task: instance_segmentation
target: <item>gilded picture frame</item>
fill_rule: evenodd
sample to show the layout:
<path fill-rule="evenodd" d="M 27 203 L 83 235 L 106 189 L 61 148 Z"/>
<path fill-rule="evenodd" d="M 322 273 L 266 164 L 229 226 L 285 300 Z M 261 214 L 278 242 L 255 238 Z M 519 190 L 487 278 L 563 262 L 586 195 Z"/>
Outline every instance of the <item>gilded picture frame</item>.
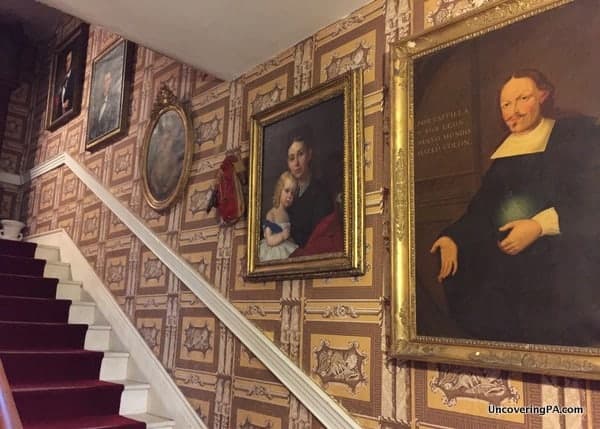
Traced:
<path fill-rule="evenodd" d="M 81 110 L 82 93 L 85 70 L 89 28 L 88 24 L 81 24 L 64 40 L 57 46 L 52 56 L 46 111 L 46 128 L 50 131 L 54 131 L 68 122 L 79 114 Z"/>
<path fill-rule="evenodd" d="M 595 219 L 596 180 L 600 158 L 594 152 L 600 106 L 596 81 L 599 62 L 595 59 L 600 11 L 597 2 L 586 0 L 502 0 L 392 45 L 391 74 L 391 188 L 390 192 L 392 328 L 393 355 L 409 359 L 568 376 L 600 379 L 600 341 L 595 340 L 594 282 L 584 281 L 597 269 L 600 253 L 585 246 L 596 237 L 594 230 L 584 230 L 587 215 Z M 519 243 L 520 226 L 532 226 L 530 237 Z M 517 191 L 529 192 L 527 199 L 517 199 Z M 539 215 L 553 213 L 551 221 Z M 547 109 L 550 98 L 555 104 Z M 446 248 L 446 260 L 440 253 Z M 514 205 L 508 210 L 506 200 Z"/>
<path fill-rule="evenodd" d="M 131 88 L 132 84 L 135 44 L 124 39 L 120 39 L 103 50 L 92 62 L 92 66 L 89 101 L 87 116 L 87 123 L 85 149 L 89 151 L 96 150 L 126 135 L 128 127 Z"/>
<path fill-rule="evenodd" d="M 180 197 L 184 190 L 189 176 L 192 161 L 194 140 L 191 120 L 183 104 L 173 93 L 167 85 L 163 85 L 156 98 L 150 120 L 143 139 L 141 158 L 143 190 L 144 197 L 148 205 L 158 211 L 166 210 Z"/>
<path fill-rule="evenodd" d="M 354 70 L 261 112 L 251 118 L 247 268 L 246 278 L 250 281 L 257 281 L 342 276 L 356 276 L 364 273 L 363 110 L 362 70 Z M 288 192 L 288 197 L 283 197 L 283 192 Z"/>

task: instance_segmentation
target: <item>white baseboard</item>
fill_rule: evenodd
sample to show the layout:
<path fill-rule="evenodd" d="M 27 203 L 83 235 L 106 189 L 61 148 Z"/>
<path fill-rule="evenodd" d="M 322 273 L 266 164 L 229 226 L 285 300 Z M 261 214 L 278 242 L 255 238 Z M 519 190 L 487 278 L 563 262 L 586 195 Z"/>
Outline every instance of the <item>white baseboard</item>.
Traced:
<path fill-rule="evenodd" d="M 148 403 L 149 407 L 149 413 L 168 417 L 176 422 L 176 428 L 195 429 L 208 429 L 190 404 L 174 381 L 169 375 L 162 364 L 150 349 L 137 329 L 122 310 L 114 298 L 66 232 L 62 229 L 28 237 L 27 241 L 60 247 L 61 261 L 70 263 L 73 278 L 83 282 L 83 287 L 95 301 L 100 311 L 112 327 L 121 344 L 125 345 L 139 372 L 151 386 L 151 391 Z"/>

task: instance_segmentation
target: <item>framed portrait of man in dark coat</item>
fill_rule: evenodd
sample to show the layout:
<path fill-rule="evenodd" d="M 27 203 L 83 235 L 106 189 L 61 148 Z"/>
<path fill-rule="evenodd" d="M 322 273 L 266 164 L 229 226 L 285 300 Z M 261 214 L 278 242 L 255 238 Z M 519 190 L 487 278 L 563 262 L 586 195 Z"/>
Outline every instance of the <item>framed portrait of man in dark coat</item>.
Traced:
<path fill-rule="evenodd" d="M 88 36 L 88 24 L 83 24 L 78 27 L 57 46 L 52 57 L 46 114 L 46 129 L 53 131 L 65 124 L 80 113 L 84 73 L 85 71 Z"/>
<path fill-rule="evenodd" d="M 125 134 L 127 130 L 131 86 L 134 43 L 124 40 L 120 40 L 107 48 L 94 59 L 92 69 L 86 138 L 86 150 L 92 150 Z"/>
<path fill-rule="evenodd" d="M 506 0 L 442 29 L 395 46 L 394 108 L 403 114 L 394 125 L 393 154 L 410 154 L 394 167 L 392 250 L 394 314 L 407 316 L 402 323 L 394 323 L 397 354 L 418 356 L 425 347 L 431 347 L 428 359 L 554 373 L 588 374 L 584 363 L 600 345 L 600 291 L 595 284 L 600 273 L 599 228 L 596 219 L 600 209 L 600 88 L 596 80 L 600 64 L 600 49 L 595 41 L 600 37 L 600 3 L 590 0 L 561 1 L 541 0 L 520 10 L 517 0 Z M 578 349 L 586 358 L 565 351 Z M 397 207 L 404 200 L 404 213 Z M 399 225 L 401 217 L 411 222 Z"/>

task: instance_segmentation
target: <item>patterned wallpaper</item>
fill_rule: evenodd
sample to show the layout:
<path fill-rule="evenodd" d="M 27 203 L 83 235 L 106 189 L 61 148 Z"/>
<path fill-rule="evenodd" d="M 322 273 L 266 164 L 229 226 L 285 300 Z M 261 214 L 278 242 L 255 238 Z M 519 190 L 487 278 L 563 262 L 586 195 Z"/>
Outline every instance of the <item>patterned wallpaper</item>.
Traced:
<path fill-rule="evenodd" d="M 28 125 L 31 123 L 30 114 L 32 103 L 32 86 L 30 82 L 22 82 L 11 92 L 6 120 L 6 125 L 2 142 L 2 151 L 0 155 L 0 171 L 16 174 L 20 174 L 27 147 L 28 135 Z M 1 194 L 0 207 L 0 218 L 13 218 L 18 217 L 18 206 L 20 206 L 20 201 L 21 195 L 17 186 L 6 184 L 0 184 L 3 190 Z"/>
<path fill-rule="evenodd" d="M 389 179 L 388 150 L 389 112 L 386 107 L 387 43 L 432 26 L 486 3 L 482 0 L 375 0 L 341 21 L 334 23 L 231 82 L 223 82 L 143 47 L 137 49 L 129 131 L 125 138 L 95 153 L 83 152 L 91 60 L 118 37 L 100 28 L 91 26 L 82 113 L 52 134 L 42 128 L 47 85 L 42 78 L 33 95 L 33 134 L 28 151 L 10 149 L 23 144 L 21 139 L 5 147 L 2 165 L 27 153 L 29 168 L 65 150 L 89 168 L 120 200 L 140 216 L 164 242 L 188 261 L 318 384 L 344 406 L 364 428 L 584 428 L 600 425 L 599 392 L 596 382 L 392 360 L 386 353 L 389 342 L 389 257 L 386 247 L 386 217 L 381 202 Z M 237 148 L 247 157 L 250 115 L 359 65 L 364 68 L 365 158 L 367 273 L 363 277 L 255 283 L 245 283 L 246 221 L 227 227 L 219 226 L 214 212 L 203 211 L 204 197 L 227 150 Z M 323 427 L 265 367 L 220 323 L 204 304 L 185 287 L 67 169 L 62 168 L 40 177 L 23 190 L 22 217 L 27 219 L 32 234 L 63 227 L 73 238 L 202 418 L 213 428 L 316 428 Z M 182 199 L 163 214 L 155 212 L 143 201 L 139 155 L 155 93 L 166 82 L 181 99 L 189 101 L 198 138 L 188 187 Z M 488 413 L 488 405 L 584 405 L 586 415 L 501 415 Z M 44 70 L 49 68 L 48 58 L 39 58 Z"/>

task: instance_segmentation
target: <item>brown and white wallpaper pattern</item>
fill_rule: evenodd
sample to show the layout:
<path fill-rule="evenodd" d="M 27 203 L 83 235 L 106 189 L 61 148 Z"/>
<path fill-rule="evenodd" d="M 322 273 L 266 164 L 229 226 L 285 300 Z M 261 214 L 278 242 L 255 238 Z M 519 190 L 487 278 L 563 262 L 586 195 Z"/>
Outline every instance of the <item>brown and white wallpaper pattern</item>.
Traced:
<path fill-rule="evenodd" d="M 0 162 L 13 168 L 21 163 L 29 167 L 65 150 L 79 160 L 125 204 L 141 217 L 160 238 L 186 260 L 319 385 L 345 407 L 364 428 L 589 428 L 600 424 L 600 387 L 597 382 L 400 361 L 388 357 L 390 314 L 385 195 L 388 184 L 389 110 L 387 102 L 388 44 L 484 4 L 485 0 L 375 0 L 343 19 L 310 36 L 232 82 L 225 82 L 140 46 L 137 50 L 129 132 L 123 139 L 93 153 L 83 152 L 91 61 L 118 37 L 99 27 L 91 27 L 82 114 L 52 134 L 42 128 L 47 87 L 44 82 L 26 86 L 13 96 L 8 134 L 15 137 L 4 148 Z M 248 158 L 249 116 L 354 67 L 363 67 L 365 80 L 364 107 L 367 273 L 363 277 L 252 283 L 243 282 L 246 259 L 246 220 L 231 226 L 220 226 L 214 210 L 206 214 L 205 197 L 227 150 L 237 150 Z M 286 428 L 305 429 L 323 427 L 293 396 L 147 248 L 64 167 L 34 180 L 22 190 L 21 216 L 29 222 L 31 234 L 62 227 L 69 233 L 207 425 L 215 429 Z M 157 213 L 143 201 L 139 154 L 156 91 L 164 82 L 189 105 L 196 136 L 190 179 L 181 200 L 165 212 Z M 586 407 L 585 416 L 492 415 L 488 412 L 488 404 L 517 405 L 555 404 Z M 24 137 L 28 122 L 33 134 L 26 148 Z M 48 70 L 48 58 L 39 58 L 42 69 Z"/>
<path fill-rule="evenodd" d="M 12 174 L 20 174 L 26 154 L 28 137 L 32 120 L 30 113 L 32 105 L 32 96 L 33 86 L 31 82 L 21 82 L 12 92 L 9 101 L 4 133 L 2 140 L 2 149 L 0 155 L 0 171 Z M 0 183 L 0 218 L 19 218 L 19 208 L 24 195 L 17 185 Z"/>

